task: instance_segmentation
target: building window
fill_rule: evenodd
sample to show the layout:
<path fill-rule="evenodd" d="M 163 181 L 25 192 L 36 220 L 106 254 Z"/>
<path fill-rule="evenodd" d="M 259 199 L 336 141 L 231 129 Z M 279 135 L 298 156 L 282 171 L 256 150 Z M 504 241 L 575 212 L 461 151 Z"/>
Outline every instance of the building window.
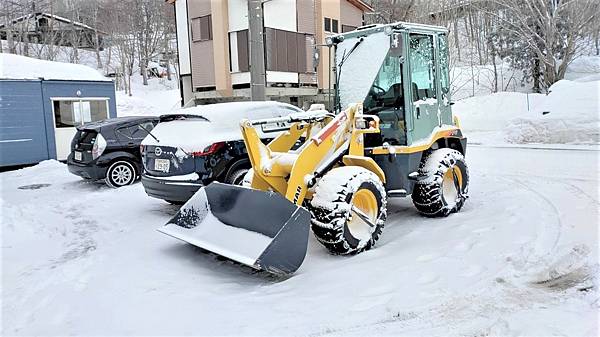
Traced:
<path fill-rule="evenodd" d="M 331 32 L 331 19 L 326 17 L 324 19 L 324 30 L 327 32 Z"/>
<path fill-rule="evenodd" d="M 229 41 L 230 71 L 234 73 L 239 72 L 245 72 L 249 71 L 249 51 L 248 30 L 241 30 L 243 31 L 231 32 L 229 34 Z"/>
<path fill-rule="evenodd" d="M 211 15 L 208 15 L 196 18 L 191 20 L 191 25 L 192 41 L 195 42 L 205 41 L 212 40 L 212 20 Z"/>
<path fill-rule="evenodd" d="M 332 19 L 332 31 L 333 33 L 337 33 L 339 32 L 338 25 L 338 20 Z"/>
<path fill-rule="evenodd" d="M 76 100 L 55 100 L 53 104 L 55 119 L 55 124 L 56 128 L 74 127 L 90 122 L 99 121 L 108 118 L 108 100 L 106 99 L 94 100 L 78 99 Z"/>

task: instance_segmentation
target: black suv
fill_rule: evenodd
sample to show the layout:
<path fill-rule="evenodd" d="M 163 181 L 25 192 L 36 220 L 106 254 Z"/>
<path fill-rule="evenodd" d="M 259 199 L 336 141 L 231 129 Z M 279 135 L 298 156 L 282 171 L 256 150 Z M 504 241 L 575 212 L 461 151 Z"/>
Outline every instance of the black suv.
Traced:
<path fill-rule="evenodd" d="M 86 179 L 97 180 L 104 179 L 108 185 L 115 188 L 132 184 L 139 176 L 142 170 L 140 144 L 158 122 L 158 117 L 120 117 L 91 123 L 77 127 L 77 132 L 71 143 L 71 152 L 67 159 L 68 168 L 70 172 Z"/>
<path fill-rule="evenodd" d="M 164 115 L 160 117 L 160 122 L 152 132 L 142 143 L 142 158 L 144 169 L 141 180 L 147 194 L 174 204 L 184 204 L 200 187 L 216 181 L 240 185 L 246 173 L 251 166 L 240 130 L 239 124 L 241 119 L 259 119 L 279 117 L 304 111 L 289 104 L 274 102 L 236 102 L 214 104 L 183 109 L 178 114 Z M 275 137 L 279 133 L 270 131 L 267 126 L 258 131 L 260 137 L 266 142 Z M 272 125 L 270 130 L 277 130 L 276 125 Z"/>

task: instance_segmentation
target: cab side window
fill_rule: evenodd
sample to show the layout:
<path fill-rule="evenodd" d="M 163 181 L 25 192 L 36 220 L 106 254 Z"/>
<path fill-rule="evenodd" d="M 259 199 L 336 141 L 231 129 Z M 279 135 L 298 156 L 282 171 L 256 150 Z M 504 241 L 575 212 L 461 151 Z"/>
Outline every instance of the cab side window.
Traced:
<path fill-rule="evenodd" d="M 439 73 L 440 78 L 441 90 L 442 98 L 447 97 L 450 90 L 449 69 L 448 49 L 447 38 L 445 34 L 438 35 L 439 58 L 440 74 Z"/>
<path fill-rule="evenodd" d="M 410 58 L 410 70 L 412 81 L 411 85 L 412 91 L 413 101 L 424 100 L 437 97 L 435 81 L 435 70 L 434 53 L 433 36 L 420 34 L 410 34 L 409 56 Z"/>

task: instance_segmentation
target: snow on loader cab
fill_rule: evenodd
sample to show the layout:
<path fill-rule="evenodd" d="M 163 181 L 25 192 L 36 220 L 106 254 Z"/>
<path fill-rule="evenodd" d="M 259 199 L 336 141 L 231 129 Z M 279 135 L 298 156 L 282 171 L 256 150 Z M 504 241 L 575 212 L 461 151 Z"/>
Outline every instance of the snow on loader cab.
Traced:
<path fill-rule="evenodd" d="M 387 198 L 411 196 L 417 210 L 427 216 L 446 216 L 461 209 L 467 197 L 469 175 L 464 157 L 466 144 L 457 119 L 452 116 L 449 93 L 447 34 L 446 28 L 404 23 L 361 27 L 357 30 L 328 38 L 328 45 L 335 50 L 335 78 L 334 113 L 324 111 L 308 112 L 277 119 L 241 121 L 241 129 L 252 167 L 245 179 L 249 186 L 233 186 L 215 182 L 199 190 L 160 231 L 174 237 L 254 268 L 285 275 L 296 271 L 306 256 L 309 226 L 319 242 L 334 254 L 353 254 L 372 248 L 381 235 L 386 217 Z M 275 123 L 286 130 L 265 146 L 260 140 L 256 130 Z"/>

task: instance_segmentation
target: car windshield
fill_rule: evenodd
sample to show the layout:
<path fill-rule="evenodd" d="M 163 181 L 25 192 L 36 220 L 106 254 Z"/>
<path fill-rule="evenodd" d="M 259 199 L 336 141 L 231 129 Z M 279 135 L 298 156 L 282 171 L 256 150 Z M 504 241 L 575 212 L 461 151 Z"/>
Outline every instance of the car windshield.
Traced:
<path fill-rule="evenodd" d="M 160 116 L 160 122 L 166 122 L 178 120 L 194 120 L 199 121 L 197 120 L 203 121 L 210 122 L 210 120 L 203 116 L 198 115 L 186 114 L 171 114 L 169 115 L 164 115 Z"/>

